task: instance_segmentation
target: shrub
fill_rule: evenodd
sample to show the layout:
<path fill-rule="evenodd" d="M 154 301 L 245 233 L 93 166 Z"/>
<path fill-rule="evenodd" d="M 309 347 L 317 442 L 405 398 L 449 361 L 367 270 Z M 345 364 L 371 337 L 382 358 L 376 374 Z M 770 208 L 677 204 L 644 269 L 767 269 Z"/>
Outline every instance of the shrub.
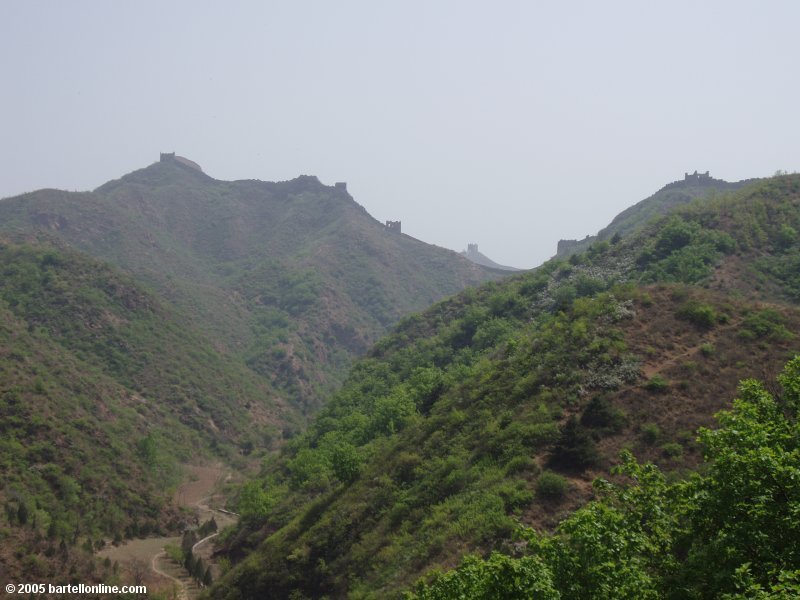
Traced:
<path fill-rule="evenodd" d="M 779 248 L 784 249 L 788 248 L 794 244 L 797 239 L 797 232 L 794 228 L 787 224 L 783 224 L 780 229 L 777 236 L 776 243 Z"/>
<path fill-rule="evenodd" d="M 658 425 L 654 423 L 646 423 L 641 426 L 640 431 L 642 439 L 646 444 L 653 445 L 660 439 L 661 435 L 661 431 Z"/>
<path fill-rule="evenodd" d="M 569 309 L 577 296 L 577 292 L 574 286 L 566 284 L 562 284 L 554 291 L 554 298 L 553 311 L 556 312 L 569 310 Z"/>
<path fill-rule="evenodd" d="M 505 467 L 505 471 L 507 475 L 525 471 L 537 471 L 538 467 L 534 461 L 528 456 L 516 456 L 507 462 Z"/>
<path fill-rule="evenodd" d="M 625 414 L 619 409 L 615 408 L 607 397 L 603 396 L 595 396 L 589 403 L 581 416 L 580 423 L 585 426 L 606 429 L 616 432 L 620 431 L 625 425 L 627 421 Z"/>
<path fill-rule="evenodd" d="M 739 333 L 740 337 L 747 339 L 760 338 L 768 337 L 778 339 L 787 339 L 793 336 L 784 325 L 785 319 L 779 312 L 774 309 L 765 309 L 752 312 L 746 316 L 742 324 L 742 329 Z"/>
<path fill-rule="evenodd" d="M 564 496 L 569 486 L 568 480 L 562 476 L 550 471 L 544 471 L 538 478 L 536 484 L 536 490 L 538 495 L 546 499 L 558 499 Z"/>
<path fill-rule="evenodd" d="M 164 549 L 169 558 L 179 564 L 183 564 L 185 557 L 184 553 L 182 549 L 176 545 L 172 544 L 167 544 Z"/>
<path fill-rule="evenodd" d="M 671 442 L 663 445 L 661 448 L 665 456 L 669 458 L 677 458 L 683 455 L 683 448 L 680 443 L 675 442 Z"/>
<path fill-rule="evenodd" d="M 656 374 L 649 380 L 645 386 L 648 391 L 660 393 L 666 391 L 669 386 L 669 382 L 664 377 L 659 374 Z"/>
<path fill-rule="evenodd" d="M 711 305 L 701 303 L 694 301 L 689 301 L 678 310 L 677 314 L 680 318 L 684 319 L 701 328 L 708 329 L 714 326 L 718 318 L 716 311 Z"/>
<path fill-rule="evenodd" d="M 582 297 L 591 296 L 606 289 L 606 283 L 600 279 L 593 278 L 582 274 L 577 279 L 575 283 L 575 292 L 578 297 Z"/>
<path fill-rule="evenodd" d="M 694 236 L 697 228 L 695 224 L 691 224 L 684 221 L 678 217 L 672 217 L 663 224 L 656 240 L 655 249 L 660 256 L 664 256 L 689 244 Z"/>

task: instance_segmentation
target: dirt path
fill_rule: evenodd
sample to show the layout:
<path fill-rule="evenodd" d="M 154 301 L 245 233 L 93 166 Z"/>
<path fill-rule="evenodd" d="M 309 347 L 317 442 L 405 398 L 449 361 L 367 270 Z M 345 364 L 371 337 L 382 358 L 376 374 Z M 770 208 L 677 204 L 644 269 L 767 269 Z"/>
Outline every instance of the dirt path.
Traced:
<path fill-rule="evenodd" d="M 135 577 L 140 577 L 149 589 L 164 591 L 173 590 L 173 597 L 179 600 L 190 600 L 198 595 L 199 589 L 192 578 L 188 577 L 184 570 L 167 556 L 164 547 L 169 544 L 179 546 L 182 538 L 178 536 L 132 540 L 117 547 L 109 546 L 98 552 L 97 556 L 115 561 L 125 568 Z M 208 505 L 223 502 L 222 496 L 213 492 L 229 476 L 220 464 L 211 466 L 185 466 L 191 478 L 179 487 L 174 498 L 175 504 L 196 510 L 200 523 L 214 517 L 220 529 L 235 522 L 237 517 L 231 513 L 219 511 Z M 216 533 L 203 538 L 193 546 L 193 551 L 207 563 L 211 554 L 211 545 L 206 542 L 214 537 Z"/>
<path fill-rule="evenodd" d="M 680 352 L 669 355 L 667 359 L 655 364 L 646 362 L 643 366 L 642 371 L 645 378 L 650 379 L 655 375 L 677 365 L 683 360 L 698 353 L 705 344 L 713 344 L 718 339 L 720 332 L 739 327 L 741 324 L 741 318 L 726 325 L 717 327 L 706 333 L 705 337 L 696 344 L 682 348 Z"/>
<path fill-rule="evenodd" d="M 189 600 L 187 588 L 188 586 L 180 579 L 164 571 L 159 568 L 159 561 L 160 561 L 166 558 L 166 552 L 162 550 L 162 551 L 152 557 L 151 562 L 151 567 L 152 571 L 159 575 L 172 581 L 176 590 L 175 597 L 176 600 Z"/>

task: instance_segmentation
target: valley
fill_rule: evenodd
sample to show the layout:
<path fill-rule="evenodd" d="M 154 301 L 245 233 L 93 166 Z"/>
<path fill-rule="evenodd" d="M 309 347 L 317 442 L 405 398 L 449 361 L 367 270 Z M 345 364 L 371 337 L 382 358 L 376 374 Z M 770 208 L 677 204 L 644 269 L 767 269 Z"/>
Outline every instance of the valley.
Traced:
<path fill-rule="evenodd" d="M 98 560 L 108 560 L 119 565 L 129 581 L 147 585 L 149 593 L 156 593 L 182 600 L 191 600 L 198 597 L 202 589 L 193 578 L 189 576 L 185 568 L 170 558 L 164 548 L 168 546 L 179 547 L 183 537 L 179 535 L 130 540 L 117 546 L 110 545 L 97 553 Z M 181 484 L 175 494 L 174 505 L 189 512 L 192 521 L 198 524 L 206 522 L 213 518 L 219 530 L 204 537 L 192 546 L 192 553 L 203 560 L 205 565 L 210 566 L 215 577 L 221 573 L 211 557 L 211 540 L 218 535 L 220 530 L 236 523 L 236 515 L 218 508 L 225 505 L 226 498 L 221 492 L 222 486 L 231 480 L 231 473 L 224 467 L 218 464 L 209 466 L 183 465 L 182 469 L 190 479 Z"/>
<path fill-rule="evenodd" d="M 89 2 L 0 2 L 2 152 L 0 176 L 0 586 L 6 597 L 164 600 L 800 600 L 800 121 L 797 117 L 800 2 L 531 2 Z"/>
<path fill-rule="evenodd" d="M 86 193 L 43 190 L 0 201 L 0 412 L 2 433 L 0 502 L 5 506 L 5 543 L 0 546 L 0 565 L 8 574 L 50 577 L 66 572 L 82 582 L 117 578 L 111 563 L 98 568 L 91 556 L 107 544 L 137 543 L 147 555 L 156 538 L 180 536 L 190 518 L 172 496 L 182 477 L 181 463 L 219 462 L 242 474 L 298 434 L 344 376 L 351 363 L 401 316 L 475 283 L 501 278 L 503 273 L 475 265 L 457 254 L 387 230 L 350 197 L 344 186 L 324 186 L 314 177 L 304 176 L 288 182 L 218 181 L 167 154 L 160 161 Z"/>
<path fill-rule="evenodd" d="M 634 572 L 656 599 L 675 577 L 698 587 L 712 536 L 686 515 L 700 509 L 684 489 L 703 485 L 713 499 L 724 472 L 726 425 L 741 417 L 753 431 L 766 425 L 742 409 L 752 403 L 784 402 L 786 452 L 792 454 L 794 362 L 800 329 L 800 176 L 787 176 L 729 184 L 716 180 L 670 184 L 611 223 L 612 227 L 525 273 L 492 269 L 396 232 L 372 219 L 345 190 L 305 175 L 289 182 L 221 181 L 170 157 L 83 194 L 46 190 L 0 201 L 0 320 L 3 526 L 0 563 L 11 575 L 68 576 L 85 581 L 144 582 L 161 598 L 439 598 L 470 594 L 516 570 L 527 583 L 519 598 L 539 589 L 545 597 L 583 598 L 589 589 L 603 590 Z M 567 562 L 599 559 L 608 548 L 586 541 L 586 556 L 569 554 L 588 524 L 606 524 L 597 514 L 628 522 L 623 507 L 645 511 L 637 493 L 664 504 L 663 538 L 619 541 L 632 554 L 613 563 L 624 569 L 570 582 Z M 731 565 L 720 565 L 719 591 L 736 592 L 733 572 L 744 564 L 744 550 L 730 545 Z M 692 547 L 691 573 L 672 565 L 683 544 Z M 751 587 L 776 585 L 766 566 L 759 568 Z M 788 508 L 795 506 L 794 490 L 781 488 Z M 775 565 L 783 556 L 759 558 L 759 565 Z M 654 559 L 647 544 L 664 544 Z M 780 506 L 763 508 L 779 519 Z M 765 381 L 763 393 L 748 379 Z"/>

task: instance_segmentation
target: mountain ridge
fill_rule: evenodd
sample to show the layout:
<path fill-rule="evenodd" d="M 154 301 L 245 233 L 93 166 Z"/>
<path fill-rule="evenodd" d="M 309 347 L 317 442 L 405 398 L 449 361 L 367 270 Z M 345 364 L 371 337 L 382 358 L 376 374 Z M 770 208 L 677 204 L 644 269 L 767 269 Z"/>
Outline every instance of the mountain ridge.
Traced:
<path fill-rule="evenodd" d="M 560 240 L 557 245 L 556 257 L 567 257 L 575 252 L 584 251 L 594 242 L 610 239 L 616 235 L 626 235 L 642 227 L 650 220 L 660 215 L 665 214 L 675 207 L 688 203 L 698 198 L 705 198 L 718 193 L 738 190 L 760 180 L 757 178 L 751 178 L 733 182 L 713 178 L 708 171 L 701 174 L 694 170 L 694 174 L 685 173 L 683 180 L 678 180 L 668 183 L 650 196 L 621 211 L 610 223 L 595 235 L 587 235 L 583 240 Z"/>
<path fill-rule="evenodd" d="M 346 365 L 401 316 L 480 281 L 502 277 L 501 273 L 474 265 L 456 253 L 404 236 L 393 235 L 350 196 L 343 185 L 326 186 L 307 174 L 281 183 L 254 180 L 222 181 L 168 158 L 103 184 L 93 192 L 39 191 L 0 201 L 0 232 L 29 238 L 56 239 L 125 270 L 172 303 L 216 338 L 216 343 L 240 354 L 257 372 L 271 377 L 304 413 L 315 411 L 324 392 L 336 386 Z M 336 340 L 351 340 L 343 346 Z"/>
<path fill-rule="evenodd" d="M 191 524 L 172 504 L 171 492 L 182 476 L 180 463 L 196 460 L 223 460 L 242 472 L 297 434 L 356 356 L 363 354 L 377 337 L 404 314 L 473 283 L 502 276 L 472 264 L 456 254 L 386 230 L 339 185 L 325 186 L 313 175 L 282 182 L 218 181 L 189 164 L 168 157 L 83 193 L 46 189 L 0 200 L 0 348 L 4 386 L 0 391 L 2 443 L 0 501 L 6 508 L 3 532 L 10 541 L 0 547 L 0 564 L 5 573 L 56 579 L 70 571 L 84 581 L 118 579 L 115 567 L 93 563 L 92 553 L 106 542 L 178 531 Z"/>

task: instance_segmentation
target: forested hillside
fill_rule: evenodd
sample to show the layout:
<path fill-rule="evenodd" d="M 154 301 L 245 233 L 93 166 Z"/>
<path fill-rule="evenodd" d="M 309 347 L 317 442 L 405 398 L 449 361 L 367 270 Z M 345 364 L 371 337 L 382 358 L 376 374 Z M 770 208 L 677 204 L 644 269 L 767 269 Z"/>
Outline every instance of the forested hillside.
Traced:
<path fill-rule="evenodd" d="M 181 463 L 218 459 L 240 470 L 304 428 L 306 413 L 317 409 L 326 393 L 342 379 L 353 358 L 364 353 L 374 339 L 402 315 L 473 283 L 501 276 L 450 252 L 383 229 L 340 187 L 326 187 L 310 176 L 283 183 L 217 181 L 180 161 L 167 159 L 84 194 L 45 189 L 0 202 L 0 315 L 0 429 L 0 502 L 5 506 L 0 535 L 10 540 L 0 548 L 0 563 L 6 573 L 98 580 L 108 575 L 93 571 L 92 551 L 105 542 L 182 530 L 189 517 L 171 506 L 174 489 L 184 476 Z"/>
<path fill-rule="evenodd" d="M 241 447 L 267 444 L 280 438 L 280 428 L 293 418 L 276 393 L 258 377 L 223 352 L 214 349 L 212 340 L 181 322 L 163 302 L 112 268 L 68 249 L 0 242 L 0 447 L 0 500 L 5 508 L 1 531 L 10 542 L 1 544 L 0 561 L 6 574 L 51 575 L 77 570 L 89 577 L 91 549 L 105 540 L 118 540 L 183 526 L 183 519 L 169 507 L 171 492 L 182 476 L 178 463 L 206 455 L 235 460 Z"/>
<path fill-rule="evenodd" d="M 739 381 L 755 375 L 770 383 L 800 348 L 800 278 L 800 176 L 772 178 L 735 193 L 681 207 L 638 232 L 597 243 L 566 260 L 552 260 L 535 271 L 470 290 L 405 320 L 354 367 L 347 381 L 303 435 L 291 441 L 278 461 L 268 462 L 261 477 L 243 488 L 237 506 L 244 517 L 238 530 L 227 535 L 223 547 L 236 566 L 211 590 L 212 597 L 395 597 L 434 568 L 452 568 L 469 552 L 518 555 L 526 544 L 514 541 L 520 523 L 546 532 L 597 495 L 591 481 L 607 474 L 623 450 L 656 463 L 676 482 L 698 468 L 706 454 L 712 463 L 709 479 L 696 485 L 713 495 L 716 483 L 734 475 L 722 460 L 730 450 L 725 433 L 696 435 L 697 428 L 714 426 L 713 414 L 731 405 Z M 593 570 L 566 592 L 564 564 L 537 557 L 536 541 L 520 564 L 496 556 L 491 563 L 467 563 L 460 572 L 419 590 L 424 597 L 446 597 L 473 576 L 476 582 L 531 565 L 543 589 L 577 598 L 592 585 Z M 779 575 L 768 566 L 798 568 L 796 539 L 766 562 L 752 565 L 753 579 L 747 579 L 747 555 L 733 550 L 717 582 L 697 593 L 777 584 Z M 626 586 L 653 564 L 640 559 L 641 544 L 656 544 L 668 538 L 678 546 L 651 551 L 656 560 L 671 561 L 671 552 L 695 543 L 697 566 L 713 550 L 719 524 L 710 514 L 705 537 L 681 541 L 679 531 L 635 540 L 619 551 L 635 558 Z M 565 523 L 561 531 L 581 560 L 580 535 L 607 535 L 579 525 L 631 497 L 662 494 L 661 478 L 646 467 L 644 491 L 614 491 Z M 784 425 L 772 421 L 788 438 L 775 452 L 797 452 L 793 412 Z M 676 572 L 665 568 L 641 589 L 653 597 Z M 770 401 L 752 385 L 742 399 L 766 407 Z M 789 368 L 787 396 L 776 388 L 778 403 L 791 396 L 796 372 Z M 625 516 L 612 515 L 596 527 L 617 526 Z M 795 491 L 776 519 L 797 505 Z M 489 597 L 524 597 L 496 590 Z M 605 564 L 602 553 L 585 559 Z M 627 476 L 640 474 L 631 462 Z"/>
<path fill-rule="evenodd" d="M 385 229 L 351 198 L 343 187 L 323 186 L 315 177 L 303 176 L 288 182 L 220 181 L 176 160 L 166 159 L 86 193 L 43 190 L 0 201 L 0 230 L 15 239 L 56 241 L 118 266 L 165 301 L 186 322 L 214 338 L 217 349 L 228 351 L 281 392 L 282 396 L 301 413 L 312 413 L 342 380 L 351 362 L 402 316 L 477 283 L 502 277 L 503 273 L 476 265 L 458 254 Z"/>

